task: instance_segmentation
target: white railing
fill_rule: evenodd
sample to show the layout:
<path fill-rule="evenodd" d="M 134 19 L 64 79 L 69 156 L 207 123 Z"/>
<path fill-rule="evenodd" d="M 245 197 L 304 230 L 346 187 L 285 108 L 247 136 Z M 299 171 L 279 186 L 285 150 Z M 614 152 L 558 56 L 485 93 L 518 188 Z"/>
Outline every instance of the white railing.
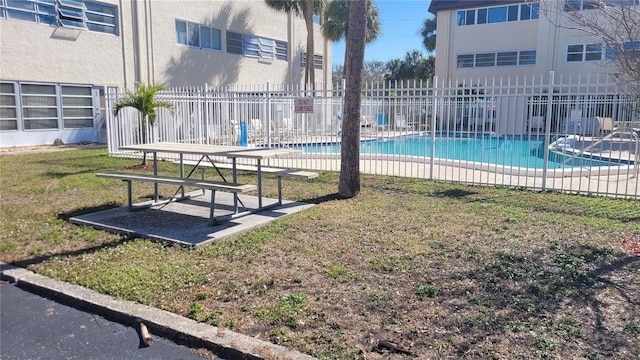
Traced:
<path fill-rule="evenodd" d="M 547 78 L 467 80 L 447 83 L 391 83 L 365 86 L 361 95 L 361 172 L 488 185 L 496 185 L 640 199 L 640 157 L 638 105 L 605 76 L 564 79 L 555 79 L 552 72 Z M 213 144 L 301 148 L 302 154 L 293 158 L 270 160 L 276 165 L 310 169 L 339 171 L 343 93 L 344 83 L 331 90 L 317 89 L 312 92 L 296 89 L 280 88 L 267 84 L 260 86 L 217 88 L 174 88 L 159 96 L 175 105 L 175 116 L 164 110 L 160 111 L 156 126 L 149 129 L 149 141 L 168 141 Z M 119 150 L 120 146 L 141 142 L 137 110 L 127 109 L 114 118 L 110 111 L 121 92 L 107 93 L 107 121 L 109 153 L 116 155 L 137 156 Z M 296 99 L 311 98 L 313 113 L 296 112 Z"/>

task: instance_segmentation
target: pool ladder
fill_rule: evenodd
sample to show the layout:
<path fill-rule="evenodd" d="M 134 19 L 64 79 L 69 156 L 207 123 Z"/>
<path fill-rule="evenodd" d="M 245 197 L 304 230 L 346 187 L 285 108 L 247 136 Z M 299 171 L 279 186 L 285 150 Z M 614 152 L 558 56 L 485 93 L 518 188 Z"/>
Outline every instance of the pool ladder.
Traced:
<path fill-rule="evenodd" d="M 638 167 L 640 160 L 640 151 L 639 147 L 640 143 L 640 137 L 633 131 L 613 131 L 613 132 L 602 138 L 594 142 L 593 143 L 577 152 L 573 152 L 571 156 L 562 162 L 561 165 L 564 165 L 577 157 L 582 155 L 586 152 L 592 149 L 596 146 L 602 143 L 607 140 L 612 139 L 616 135 L 631 135 L 631 138 L 636 142 L 634 158 L 634 174 L 638 174 Z M 555 141 L 554 149 L 557 149 L 557 144 L 561 140 Z M 567 137 L 565 137 L 563 143 L 566 143 Z"/>

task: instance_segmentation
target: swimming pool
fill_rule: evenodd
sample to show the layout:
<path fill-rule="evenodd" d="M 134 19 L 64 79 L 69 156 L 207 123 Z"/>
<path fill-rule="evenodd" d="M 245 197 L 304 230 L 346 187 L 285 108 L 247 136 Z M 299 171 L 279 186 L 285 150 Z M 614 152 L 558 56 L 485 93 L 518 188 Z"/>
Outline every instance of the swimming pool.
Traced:
<path fill-rule="evenodd" d="M 437 136 L 433 145 L 430 136 L 409 136 L 384 139 L 362 141 L 360 145 L 361 155 L 411 156 L 422 158 L 435 157 L 435 158 L 483 163 L 487 164 L 534 169 L 542 169 L 544 165 L 544 136 L 539 135 L 529 136 L 511 136 L 483 134 L 464 136 L 458 135 L 454 136 Z M 548 168 L 553 169 L 580 167 L 594 167 L 628 165 L 622 161 L 608 161 L 584 156 L 571 158 L 554 152 L 549 152 L 549 163 Z M 328 143 L 326 144 L 302 144 L 298 147 L 307 153 L 340 154 L 340 143 Z"/>

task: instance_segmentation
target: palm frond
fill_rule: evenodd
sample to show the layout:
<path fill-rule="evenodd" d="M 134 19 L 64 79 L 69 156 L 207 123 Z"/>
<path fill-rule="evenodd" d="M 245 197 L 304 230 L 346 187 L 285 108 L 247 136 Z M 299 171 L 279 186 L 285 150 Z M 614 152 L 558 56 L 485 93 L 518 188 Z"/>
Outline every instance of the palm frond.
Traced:
<path fill-rule="evenodd" d="M 139 111 L 142 116 L 144 122 L 145 118 L 151 126 L 155 125 L 157 117 L 157 108 L 167 108 L 173 116 L 175 114 L 173 106 L 170 102 L 160 100 L 156 100 L 156 95 L 160 92 L 165 90 L 168 88 L 163 84 L 156 84 L 148 86 L 142 82 L 135 91 L 126 90 L 124 96 L 117 100 L 113 107 L 113 112 L 114 116 L 117 116 L 121 109 L 128 107 L 134 108 Z"/>

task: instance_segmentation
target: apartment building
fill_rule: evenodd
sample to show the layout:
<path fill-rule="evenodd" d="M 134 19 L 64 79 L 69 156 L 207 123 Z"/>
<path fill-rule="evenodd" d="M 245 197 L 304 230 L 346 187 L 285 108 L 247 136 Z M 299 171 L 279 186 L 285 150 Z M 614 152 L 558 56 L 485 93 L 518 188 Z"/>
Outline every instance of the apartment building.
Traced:
<path fill-rule="evenodd" d="M 615 72 L 608 61 L 612 55 L 596 38 L 576 29 L 569 19 L 570 12 L 583 11 L 588 12 L 600 6 L 639 5 L 638 0 L 543 0 L 539 1 L 523 0 L 432 0 L 429 11 L 437 17 L 436 74 L 440 80 L 460 81 L 479 78 L 547 76 L 550 70 L 564 77 L 592 74 L 611 74 Z M 636 41 L 640 39 L 627 39 L 627 41 Z"/>
<path fill-rule="evenodd" d="M 640 3 L 636 0 L 432 0 L 429 11 L 437 17 L 437 26 L 435 74 L 441 86 L 466 87 L 466 94 L 477 94 L 448 112 L 447 120 L 460 129 L 481 128 L 503 133 L 520 134 L 543 128 L 549 121 L 553 132 L 571 131 L 589 135 L 598 132 L 599 126 L 596 117 L 610 117 L 625 121 L 635 116 L 626 103 L 630 100 L 617 94 L 615 77 L 622 75 L 613 60 L 617 53 L 610 43 L 604 44 L 599 34 L 589 34 L 575 22 L 577 15 L 588 18 L 600 26 L 615 26 L 615 18 L 604 19 L 602 9 L 612 14 L 619 9 L 635 9 Z M 547 92 L 551 71 L 554 72 L 553 93 L 560 93 L 552 115 L 547 114 L 543 103 L 544 96 L 496 96 L 504 91 L 517 93 Z M 614 42 L 629 49 L 640 49 L 640 32 L 635 24 L 640 23 L 637 12 L 627 10 L 628 23 L 636 32 L 623 34 Z M 607 83 L 613 86 L 593 86 L 594 83 Z M 578 88 L 577 83 L 592 85 Z"/>
<path fill-rule="evenodd" d="M 0 0 L 0 147 L 52 144 L 57 138 L 66 143 L 105 140 L 101 134 L 105 92 L 110 88 L 133 88 L 139 83 L 163 83 L 169 86 L 225 86 L 235 84 L 272 84 L 297 86 L 303 83 L 307 32 L 303 17 L 274 11 L 263 1 L 207 0 L 160 1 L 156 0 Z M 331 80 L 331 44 L 322 38 L 319 24 L 314 24 L 315 48 L 314 62 L 316 82 L 328 84 Z"/>

